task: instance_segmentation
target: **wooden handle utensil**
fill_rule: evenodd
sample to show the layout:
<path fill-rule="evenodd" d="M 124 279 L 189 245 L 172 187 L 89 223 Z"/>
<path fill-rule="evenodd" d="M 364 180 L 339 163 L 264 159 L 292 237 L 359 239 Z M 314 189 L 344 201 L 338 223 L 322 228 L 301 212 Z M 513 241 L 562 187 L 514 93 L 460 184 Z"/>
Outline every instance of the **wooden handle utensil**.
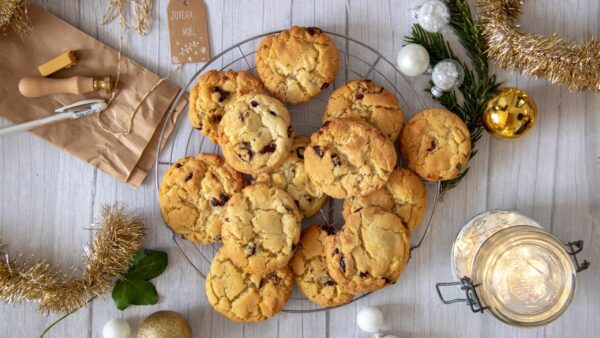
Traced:
<path fill-rule="evenodd" d="M 111 93 L 114 87 L 112 80 L 109 75 L 101 78 L 97 78 L 78 76 L 73 76 L 73 77 L 61 79 L 57 79 L 38 77 L 30 77 L 22 78 L 19 83 L 19 90 L 22 95 L 26 97 L 39 97 L 52 94 L 63 93 L 81 94 L 98 90 L 104 89 L 107 93 Z"/>

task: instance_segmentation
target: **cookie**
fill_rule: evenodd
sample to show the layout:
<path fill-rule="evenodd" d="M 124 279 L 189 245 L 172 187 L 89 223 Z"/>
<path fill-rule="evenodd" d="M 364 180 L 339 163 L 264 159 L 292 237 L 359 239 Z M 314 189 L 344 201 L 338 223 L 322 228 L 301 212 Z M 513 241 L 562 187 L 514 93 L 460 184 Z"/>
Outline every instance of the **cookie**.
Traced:
<path fill-rule="evenodd" d="M 408 238 L 405 229 L 397 216 L 378 207 L 369 206 L 349 216 L 342 229 L 326 241 L 326 249 L 325 254 L 329 273 L 334 280 L 345 287 L 350 292 L 357 293 L 377 290 L 388 284 L 394 283 L 400 275 L 408 261 L 410 248 Z"/>
<path fill-rule="evenodd" d="M 392 173 L 387 183 L 380 189 L 368 195 L 360 197 L 351 197 L 345 200 L 343 206 L 343 216 L 345 220 L 353 213 L 359 211 L 368 206 L 377 206 L 386 211 L 392 212 L 398 216 L 409 234 L 422 223 L 424 215 L 427 201 L 426 190 L 420 178 L 409 169 L 401 168 L 397 168 Z"/>
<path fill-rule="evenodd" d="M 222 228 L 223 246 L 225 252 L 234 263 L 245 271 L 256 274 L 263 275 L 273 272 L 287 265 L 293 254 L 300 237 L 302 217 L 292 198 L 283 190 L 262 184 L 253 184 L 232 197 L 226 207 L 224 214 L 224 223 Z"/>
<path fill-rule="evenodd" d="M 264 93 L 265 90 L 261 82 L 250 73 L 246 72 L 238 72 L 231 70 L 225 71 L 209 70 L 201 76 L 190 92 L 189 103 L 189 112 L 188 117 L 193 127 L 197 129 L 214 143 L 218 142 L 218 126 L 225 112 L 225 107 L 232 102 L 236 100 L 239 96 L 251 93 Z"/>
<path fill-rule="evenodd" d="M 293 132 L 289 113 L 283 104 L 274 98 L 260 94 L 249 94 L 240 97 L 227 108 L 219 127 L 219 137 L 224 157 L 228 164 L 240 172 L 255 175 L 273 170 L 286 160 L 292 145 Z"/>
<path fill-rule="evenodd" d="M 453 179 L 458 175 L 468 162 L 471 151 L 471 142 L 469 130 L 461 118 L 447 110 L 434 108 L 422 111 L 409 120 L 402 132 L 400 143 L 401 154 L 404 161 L 406 161 L 409 167 L 425 180 L 433 182 Z"/>
<path fill-rule="evenodd" d="M 392 142 L 378 130 L 369 124 L 359 119 L 340 118 L 325 122 L 321 129 L 311 135 L 311 142 L 304 153 L 305 159 L 305 166 L 311 180 L 328 195 L 335 198 L 345 198 L 353 196 L 364 196 L 380 188 L 388 179 L 397 161 L 397 156 Z"/>
<path fill-rule="evenodd" d="M 288 266 L 265 275 L 257 275 L 246 272 L 235 265 L 221 249 L 216 254 L 211 264 L 210 270 L 206 278 L 205 287 L 206 294 L 209 302 L 216 311 L 228 319 L 238 322 L 262 321 L 271 317 L 282 310 L 291 293 L 293 282 L 292 274 Z"/>
<path fill-rule="evenodd" d="M 302 27 L 294 26 L 289 29 L 274 35 L 267 36 L 259 44 L 256 55 L 256 65 L 258 74 L 265 86 L 276 98 L 288 103 L 299 103 L 306 102 L 318 94 L 323 89 L 332 84 L 335 79 L 339 66 L 339 54 L 332 39 L 320 29 L 315 27 Z"/>
<path fill-rule="evenodd" d="M 328 236 L 329 228 L 323 228 L 318 225 L 312 225 L 306 229 L 302 233 L 301 239 L 293 258 L 290 263 L 295 282 L 300 291 L 310 300 L 324 307 L 329 307 L 347 303 L 353 299 L 354 295 L 346 290 L 343 286 L 334 281 L 329 275 L 327 268 L 325 257 L 325 240 Z"/>
<path fill-rule="evenodd" d="M 178 234 L 185 238 L 198 243 L 210 243 L 220 241 L 222 221 L 221 216 L 225 205 L 232 195 L 241 191 L 244 185 L 243 175 L 237 172 L 227 165 L 221 157 L 213 154 L 200 153 L 195 157 L 184 157 L 172 165 L 163 178 L 158 194 L 161 211 L 165 222 Z"/>
<path fill-rule="evenodd" d="M 293 139 L 293 144 L 289 156 L 283 164 L 272 172 L 261 174 L 255 178 L 257 182 L 273 185 L 284 190 L 294 199 L 304 217 L 310 217 L 320 210 L 327 201 L 328 197 L 325 193 L 310 180 L 305 169 L 304 160 L 304 152 L 310 141 L 309 137 L 303 136 L 298 136 Z"/>
<path fill-rule="evenodd" d="M 371 124 L 377 128 L 393 142 L 397 139 L 402 129 L 404 116 L 397 99 L 392 93 L 381 87 L 371 80 L 366 79 L 352 81 L 334 91 L 330 97 L 327 104 L 326 110 L 323 116 L 323 122 L 336 118 L 352 117 L 359 118 Z"/>

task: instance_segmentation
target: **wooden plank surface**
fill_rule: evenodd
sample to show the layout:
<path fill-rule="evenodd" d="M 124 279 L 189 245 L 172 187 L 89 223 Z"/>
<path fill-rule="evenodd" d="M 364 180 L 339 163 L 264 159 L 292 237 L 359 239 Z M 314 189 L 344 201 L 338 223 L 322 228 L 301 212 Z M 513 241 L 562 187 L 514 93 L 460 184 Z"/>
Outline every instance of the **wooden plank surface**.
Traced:
<path fill-rule="evenodd" d="M 431 235 L 416 254 L 397 284 L 342 308 L 305 315 L 285 313 L 259 324 L 235 324 L 214 313 L 204 295 L 204 281 L 176 250 L 169 232 L 162 223 L 155 195 L 152 175 L 135 191 L 27 133 L 0 139 L 0 235 L 11 244 L 6 250 L 11 253 L 24 252 L 67 268 L 80 265 L 82 247 L 93 235 L 85 228 L 98 217 L 102 204 L 121 201 L 146 218 L 149 229 L 144 246 L 168 251 L 170 262 L 167 271 L 154 281 L 160 295 L 158 305 L 132 307 L 122 312 L 116 309 L 110 297 L 99 299 L 56 326 L 47 337 L 101 337 L 103 324 L 111 318 L 124 318 L 135 328 L 145 316 L 160 309 L 175 309 L 189 320 L 197 337 L 370 337 L 355 326 L 356 312 L 366 305 L 378 306 L 384 311 L 388 332 L 403 337 L 590 337 L 600 332 L 600 180 L 600 94 L 574 93 L 542 81 L 499 70 L 498 75 L 506 84 L 523 88 L 537 101 L 540 117 L 537 125 L 530 135 L 516 142 L 508 143 L 490 139 L 486 133 L 478 144 L 479 153 L 471 163 L 471 172 L 461 186 L 449 193 L 439 208 Z M 578 291 L 572 304 L 564 316 L 546 327 L 526 330 L 504 325 L 490 315 L 473 314 L 463 305 L 441 306 L 434 289 L 435 282 L 451 280 L 449 257 L 451 244 L 458 230 L 472 216 L 482 211 L 496 208 L 516 210 L 534 218 L 563 240 L 583 239 L 587 242 L 584 256 L 592 261 L 592 267 L 578 277 Z M 313 25 L 358 39 L 374 47 L 392 61 L 412 23 L 407 9 L 423 1 L 286 0 L 282 1 L 254 0 L 248 1 L 208 0 L 209 30 L 213 55 L 243 39 L 268 31 L 285 28 L 292 24 Z M 573 39 L 600 34 L 600 4 L 595 0 L 531 0 L 525 2 L 524 15 L 520 22 L 525 30 L 543 34 L 553 31 Z M 165 14 L 168 0 L 157 0 L 153 9 L 153 27 L 148 37 L 127 34 L 124 53 L 160 75 L 165 75 L 175 68 L 169 63 L 168 32 Z M 117 47 L 119 42 L 119 24 L 99 25 L 105 6 L 105 1 L 43 2 L 47 9 L 110 46 Z M 17 306 L 1 304 L 0 315 L 3 321 L 0 337 L 35 337 L 57 317 L 37 315 L 34 304 Z M 175 84 L 184 85 L 197 68 L 189 64 L 171 77 Z M 10 124 L 0 118 L 0 127 Z"/>

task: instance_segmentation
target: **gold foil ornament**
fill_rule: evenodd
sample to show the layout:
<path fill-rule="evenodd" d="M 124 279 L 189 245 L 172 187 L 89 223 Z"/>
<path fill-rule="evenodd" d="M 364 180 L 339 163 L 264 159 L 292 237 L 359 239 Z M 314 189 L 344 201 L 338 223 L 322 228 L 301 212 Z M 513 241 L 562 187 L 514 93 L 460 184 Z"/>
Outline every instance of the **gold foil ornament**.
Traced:
<path fill-rule="evenodd" d="M 519 138 L 531 130 L 535 123 L 537 110 L 535 103 L 529 95 L 517 88 L 504 88 L 488 101 L 487 106 L 483 114 L 483 124 L 486 130 L 492 135 L 497 138 L 505 140 L 511 140 Z"/>
<path fill-rule="evenodd" d="M 177 312 L 171 311 L 158 311 L 145 318 L 137 332 L 136 338 L 193 338 L 192 330 L 187 320 Z"/>

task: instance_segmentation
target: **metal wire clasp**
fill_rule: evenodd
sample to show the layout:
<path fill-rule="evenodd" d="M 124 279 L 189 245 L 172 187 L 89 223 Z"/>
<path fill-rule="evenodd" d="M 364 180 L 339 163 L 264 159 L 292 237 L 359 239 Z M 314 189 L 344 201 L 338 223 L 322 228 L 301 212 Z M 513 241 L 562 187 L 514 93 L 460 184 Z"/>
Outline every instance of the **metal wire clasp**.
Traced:
<path fill-rule="evenodd" d="M 590 264 L 590 262 L 584 259 L 580 264 L 577 258 L 577 254 L 583 250 L 583 240 L 578 240 L 573 242 L 568 242 L 568 243 L 564 245 L 568 247 L 567 251 L 568 253 L 572 258 L 575 264 L 576 270 L 576 272 L 580 272 L 585 270 L 589 268 Z"/>
<path fill-rule="evenodd" d="M 475 289 L 480 285 L 474 285 L 469 277 L 464 276 L 460 281 L 456 282 L 436 283 L 436 289 L 439 297 L 444 304 L 450 304 L 458 302 L 463 302 L 467 303 L 473 312 L 479 312 L 483 313 L 485 309 L 487 309 L 490 307 L 483 306 Z M 466 292 L 466 298 L 445 299 L 442 294 L 441 287 L 454 286 L 457 285 L 461 285 L 460 289 Z"/>

